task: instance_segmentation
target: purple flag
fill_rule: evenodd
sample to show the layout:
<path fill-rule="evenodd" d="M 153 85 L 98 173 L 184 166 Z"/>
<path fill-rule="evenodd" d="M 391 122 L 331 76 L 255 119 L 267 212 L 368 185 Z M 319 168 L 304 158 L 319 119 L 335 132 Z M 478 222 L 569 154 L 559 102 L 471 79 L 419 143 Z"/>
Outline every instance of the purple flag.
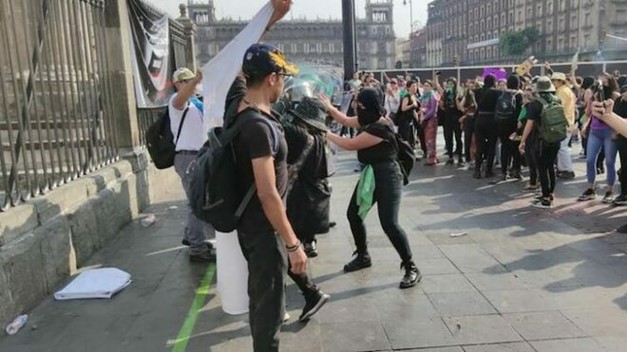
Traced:
<path fill-rule="evenodd" d="M 485 68 L 482 75 L 483 78 L 490 74 L 494 76 L 497 80 L 506 79 L 507 77 L 507 72 L 504 70 L 500 68 Z"/>

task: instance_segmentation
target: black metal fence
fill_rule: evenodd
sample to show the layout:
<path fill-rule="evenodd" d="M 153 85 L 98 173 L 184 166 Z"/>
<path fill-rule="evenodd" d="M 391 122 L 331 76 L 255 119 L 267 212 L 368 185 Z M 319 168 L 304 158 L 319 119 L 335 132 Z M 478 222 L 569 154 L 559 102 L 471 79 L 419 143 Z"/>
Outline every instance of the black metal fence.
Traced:
<path fill-rule="evenodd" d="M 103 0 L 3 0 L 0 4 L 0 63 L 0 145 L 2 149 L 0 156 L 0 211 L 95 170 L 117 159 L 116 127 L 110 112 L 112 108 L 111 103 L 112 86 L 107 74 L 109 65 Z"/>
<path fill-rule="evenodd" d="M 413 69 L 373 71 L 378 79 L 382 79 L 386 73 L 389 77 L 403 76 L 407 73 L 411 73 L 414 77 L 418 77 L 423 81 L 429 79 L 433 79 L 436 71 L 440 71 L 443 79 L 451 77 L 457 78 L 459 82 L 468 79 L 472 79 L 482 75 L 483 71 L 486 66 L 466 66 L 464 67 L 450 67 L 422 69 L 418 68 Z M 627 75 L 627 61 L 584 62 L 579 63 L 576 72 L 576 76 L 596 76 L 604 72 L 612 73 L 617 70 Z M 551 63 L 552 69 L 558 72 L 569 73 L 571 69 L 571 63 Z M 541 75 L 545 74 L 544 70 L 541 64 L 537 64 L 531 71 L 531 75 Z M 498 65 L 487 65 L 487 67 L 498 67 Z M 505 68 L 511 71 L 511 66 L 505 66 Z"/>

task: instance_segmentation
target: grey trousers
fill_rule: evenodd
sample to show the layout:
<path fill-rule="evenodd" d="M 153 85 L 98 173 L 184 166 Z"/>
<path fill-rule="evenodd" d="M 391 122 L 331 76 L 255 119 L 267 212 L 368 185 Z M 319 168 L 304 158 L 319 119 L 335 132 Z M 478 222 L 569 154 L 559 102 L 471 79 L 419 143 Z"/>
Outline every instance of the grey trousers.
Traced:
<path fill-rule="evenodd" d="M 215 238 L 215 229 L 209 224 L 197 218 L 192 212 L 188 202 L 188 208 L 189 210 L 187 224 L 184 231 L 184 239 L 188 240 L 190 244 L 190 250 L 191 254 L 198 254 L 206 251 L 207 247 L 206 240 Z M 188 169 L 190 165 L 195 159 L 197 155 L 185 153 L 180 153 L 175 156 L 174 164 L 175 170 L 181 179 L 188 200 L 189 202 L 190 180 L 191 176 Z"/>

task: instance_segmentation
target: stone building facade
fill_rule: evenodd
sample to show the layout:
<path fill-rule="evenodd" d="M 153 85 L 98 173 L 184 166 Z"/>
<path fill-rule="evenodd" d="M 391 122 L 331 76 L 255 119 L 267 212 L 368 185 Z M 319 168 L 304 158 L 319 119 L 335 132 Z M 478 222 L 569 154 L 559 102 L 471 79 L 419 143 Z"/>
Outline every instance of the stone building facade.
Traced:
<path fill-rule="evenodd" d="M 627 45 L 620 43 L 609 45 L 605 37 L 606 33 L 624 37 L 627 36 L 627 1 L 619 0 L 434 0 L 428 6 L 428 22 L 425 28 L 426 38 L 426 66 L 453 66 L 457 60 L 465 65 L 502 62 L 517 58 L 510 58 L 500 51 L 498 39 L 506 31 L 521 30 L 528 27 L 536 27 L 540 33 L 540 38 L 528 52 L 540 58 L 555 61 L 568 60 L 579 48 L 581 60 L 610 59 L 623 59 L 627 50 Z"/>
<path fill-rule="evenodd" d="M 277 24 L 265 37 L 265 41 L 273 44 L 285 52 L 290 60 L 315 65 L 331 65 L 341 67 L 343 60 L 343 29 L 341 20 L 333 20 L 285 19 Z M 366 18 L 356 19 L 357 53 L 359 69 L 382 69 L 393 68 L 396 60 L 395 34 L 393 28 L 393 0 L 366 0 Z M 215 5 L 213 0 L 188 0 L 188 14 L 197 27 L 196 48 L 197 60 L 202 65 L 212 58 L 243 29 L 247 21 L 226 18 L 218 19 L 215 14 Z"/>

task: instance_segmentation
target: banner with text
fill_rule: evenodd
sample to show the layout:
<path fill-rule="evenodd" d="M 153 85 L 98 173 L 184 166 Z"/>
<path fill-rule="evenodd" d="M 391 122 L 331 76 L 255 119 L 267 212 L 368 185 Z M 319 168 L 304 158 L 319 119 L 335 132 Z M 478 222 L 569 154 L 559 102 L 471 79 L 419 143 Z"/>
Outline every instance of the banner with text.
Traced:
<path fill-rule="evenodd" d="M 140 0 L 128 0 L 130 27 L 132 60 L 134 81 L 137 103 L 137 107 L 142 108 L 161 107 L 167 105 L 168 99 L 173 93 L 171 78 L 174 68 L 174 57 L 172 53 L 169 37 L 169 20 L 167 15 L 159 15 Z"/>

